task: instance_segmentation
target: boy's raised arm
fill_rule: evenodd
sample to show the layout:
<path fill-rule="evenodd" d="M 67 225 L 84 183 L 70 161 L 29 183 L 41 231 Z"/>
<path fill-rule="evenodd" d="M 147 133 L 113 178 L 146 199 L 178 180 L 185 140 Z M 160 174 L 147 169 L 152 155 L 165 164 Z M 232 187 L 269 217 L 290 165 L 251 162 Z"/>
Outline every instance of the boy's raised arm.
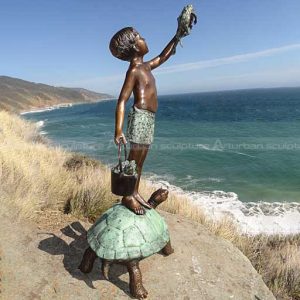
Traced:
<path fill-rule="evenodd" d="M 176 47 L 179 41 L 177 37 L 176 38 L 176 34 L 167 45 L 164 49 L 158 56 L 147 62 L 147 64 L 149 64 L 151 68 L 152 69 L 153 69 L 159 66 L 167 60 L 168 60 L 171 55 L 173 54 Z"/>
<path fill-rule="evenodd" d="M 119 96 L 116 108 L 115 115 L 115 136 L 114 140 L 117 145 L 120 141 L 120 138 L 122 138 L 124 143 L 126 143 L 126 139 L 123 133 L 124 114 L 125 112 L 125 104 L 129 98 L 131 94 L 134 87 L 135 81 L 135 75 L 133 70 L 129 70 L 131 71 L 127 71 L 125 80 Z"/>

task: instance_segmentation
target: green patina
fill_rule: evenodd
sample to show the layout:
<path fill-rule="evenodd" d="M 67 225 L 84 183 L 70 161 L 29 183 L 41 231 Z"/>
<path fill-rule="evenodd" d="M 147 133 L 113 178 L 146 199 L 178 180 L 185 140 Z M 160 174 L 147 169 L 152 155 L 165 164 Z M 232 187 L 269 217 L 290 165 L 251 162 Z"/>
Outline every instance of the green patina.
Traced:
<path fill-rule="evenodd" d="M 145 215 L 137 215 L 121 204 L 116 204 L 97 220 L 93 226 L 88 230 L 87 237 L 89 245 L 96 253 L 98 257 L 110 260 L 129 260 L 133 259 L 144 258 L 158 252 L 166 245 L 170 238 L 167 226 L 163 218 L 153 209 L 146 209 Z"/>
<path fill-rule="evenodd" d="M 151 144 L 153 141 L 154 132 L 155 124 L 155 113 L 144 109 L 140 109 L 133 105 L 130 110 L 128 115 L 128 119 L 126 137 L 128 141 L 139 144 Z"/>
<path fill-rule="evenodd" d="M 122 162 L 121 161 L 122 167 L 122 169 L 124 176 L 129 175 L 133 175 L 137 176 L 138 175 L 137 168 L 135 160 L 126 160 Z M 113 172 L 119 174 L 120 172 L 120 168 L 119 164 L 112 168 Z"/>

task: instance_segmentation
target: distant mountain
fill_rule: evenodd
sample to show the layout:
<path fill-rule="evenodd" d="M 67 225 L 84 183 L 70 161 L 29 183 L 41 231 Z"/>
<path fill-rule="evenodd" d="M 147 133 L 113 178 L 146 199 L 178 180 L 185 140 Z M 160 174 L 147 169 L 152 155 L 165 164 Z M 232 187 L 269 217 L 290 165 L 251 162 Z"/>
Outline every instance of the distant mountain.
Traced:
<path fill-rule="evenodd" d="M 82 88 L 74 88 L 56 87 L 44 84 L 36 83 L 0 75 L 0 110 L 5 110 L 19 112 L 36 109 L 43 108 L 50 106 L 67 103 L 85 103 L 101 101 L 101 100 L 114 98 L 113 96 L 106 94 L 93 92 Z"/>

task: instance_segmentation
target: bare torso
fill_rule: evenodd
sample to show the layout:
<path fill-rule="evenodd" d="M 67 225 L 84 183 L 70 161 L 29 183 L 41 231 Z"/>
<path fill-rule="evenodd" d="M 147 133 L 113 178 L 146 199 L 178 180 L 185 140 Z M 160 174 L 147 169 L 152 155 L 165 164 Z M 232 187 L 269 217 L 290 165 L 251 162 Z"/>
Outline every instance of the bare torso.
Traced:
<path fill-rule="evenodd" d="M 144 109 L 154 112 L 156 112 L 158 107 L 156 85 L 154 76 L 152 75 L 150 66 L 146 63 L 142 63 L 142 64 L 135 66 L 136 81 L 133 89 L 134 99 L 134 104 L 137 108 Z"/>

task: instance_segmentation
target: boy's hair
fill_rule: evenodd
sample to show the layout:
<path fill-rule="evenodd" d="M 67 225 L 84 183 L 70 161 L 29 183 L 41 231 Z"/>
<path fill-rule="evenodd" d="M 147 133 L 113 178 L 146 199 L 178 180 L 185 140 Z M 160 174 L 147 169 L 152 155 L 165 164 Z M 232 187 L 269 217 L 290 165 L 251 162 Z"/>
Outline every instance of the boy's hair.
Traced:
<path fill-rule="evenodd" d="M 122 60 L 129 61 L 134 53 L 134 49 L 133 48 L 135 44 L 135 40 L 138 34 L 138 32 L 132 27 L 126 27 L 118 31 L 112 38 L 109 47 L 112 54 L 114 56 Z"/>

